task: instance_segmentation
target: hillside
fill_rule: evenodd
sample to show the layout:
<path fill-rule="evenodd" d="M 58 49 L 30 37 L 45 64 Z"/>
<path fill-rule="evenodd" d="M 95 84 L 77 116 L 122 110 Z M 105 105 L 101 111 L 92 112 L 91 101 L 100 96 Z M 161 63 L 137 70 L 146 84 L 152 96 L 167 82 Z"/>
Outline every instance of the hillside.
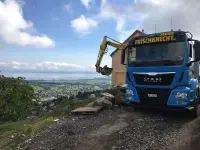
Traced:
<path fill-rule="evenodd" d="M 158 111 L 137 111 L 130 107 L 124 107 L 121 109 L 115 107 L 111 110 L 106 110 L 98 115 L 82 116 L 69 116 L 68 118 L 59 120 L 54 126 L 45 130 L 38 136 L 34 138 L 27 144 L 23 145 L 25 147 L 31 150 L 36 149 L 41 149 L 46 150 L 50 149 L 91 150 L 125 150 L 123 149 L 129 150 L 154 149 L 165 150 L 169 149 L 174 150 L 182 149 L 180 150 L 198 150 L 200 144 L 199 140 L 200 140 L 199 128 L 194 125 L 199 125 L 200 119 L 193 120 L 187 115 L 183 117 L 183 114 L 177 113 L 176 115 L 167 113 L 162 113 Z"/>

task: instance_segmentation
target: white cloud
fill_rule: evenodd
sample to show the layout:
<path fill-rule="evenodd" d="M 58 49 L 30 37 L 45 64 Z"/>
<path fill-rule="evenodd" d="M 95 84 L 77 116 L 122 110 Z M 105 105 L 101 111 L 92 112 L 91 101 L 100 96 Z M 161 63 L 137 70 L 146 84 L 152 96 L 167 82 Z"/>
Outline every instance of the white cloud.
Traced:
<path fill-rule="evenodd" d="M 91 32 L 91 30 L 97 26 L 97 22 L 93 19 L 91 18 L 87 18 L 82 14 L 83 15 L 79 15 L 81 16 L 71 21 L 71 26 L 74 30 L 74 31 L 83 35 L 85 35 Z"/>
<path fill-rule="evenodd" d="M 29 30 L 33 28 L 33 23 L 30 21 L 25 20 L 23 16 L 22 6 L 25 5 L 22 3 L 17 3 L 17 1 L 13 0 L 5 0 L 4 2 L 0 1 L 0 39 L 7 44 L 15 45 L 19 46 L 23 46 L 41 48 L 50 48 L 55 47 L 55 42 L 51 39 L 45 35 L 35 36 L 34 36 L 27 32 Z M 20 2 L 20 1 L 23 2 L 24 1 L 18 0 Z"/>
<path fill-rule="evenodd" d="M 15 71 L 20 70 L 36 71 L 40 72 L 41 71 L 94 71 L 96 70 L 92 67 L 83 66 L 74 64 L 70 64 L 65 62 L 54 62 L 48 61 L 36 63 L 31 63 L 21 62 L 13 61 L 11 62 L 0 62 L 0 66 L 1 70 L 9 71 L 12 70 L 12 71 L 15 70 Z"/>
<path fill-rule="evenodd" d="M 133 11 L 131 7 L 132 7 L 131 5 L 119 4 L 105 0 L 102 0 L 102 1 L 99 14 L 97 16 L 98 19 L 108 21 L 112 20 L 116 21 L 116 30 L 119 36 L 118 40 L 119 39 L 121 41 L 125 40 L 135 29 L 134 25 L 133 27 L 132 25 L 131 29 L 127 29 L 125 28 L 127 23 L 130 23 L 128 22 L 133 21 L 133 18 L 137 18 L 135 16 L 135 14 L 130 13 Z"/>
<path fill-rule="evenodd" d="M 145 29 L 148 32 L 155 32 L 155 23 L 156 25 L 156 30 L 157 32 L 162 31 L 167 31 L 171 30 L 171 17 L 172 19 L 172 28 L 175 30 L 181 29 L 187 31 L 191 31 L 195 36 L 200 38 L 200 30 L 199 28 L 200 24 L 200 20 L 197 19 L 198 17 L 199 12 L 200 8 L 200 1 L 193 0 L 189 1 L 185 0 L 167 0 L 169 1 L 161 0 L 157 0 L 157 3 L 154 2 L 149 0 L 149 2 L 148 3 L 138 2 L 137 6 L 146 16 L 142 22 L 141 21 L 140 27 Z M 151 9 L 148 7 L 151 6 Z"/>
<path fill-rule="evenodd" d="M 72 11 L 72 7 L 71 4 L 65 4 L 64 6 L 65 10 L 69 13 L 72 13 L 73 9 Z"/>
<path fill-rule="evenodd" d="M 196 0 L 186 1 L 188 0 L 141 0 L 129 1 L 126 3 L 120 4 L 115 1 L 102 0 L 100 11 L 98 15 L 98 19 L 100 19 L 104 21 L 108 21 L 112 20 L 116 21 L 116 30 L 119 36 L 119 40 L 125 40 L 134 30 L 139 29 L 144 29 L 146 33 L 151 33 L 155 32 L 155 23 L 157 32 L 163 31 L 167 31 L 171 30 L 171 16 L 172 18 L 172 26 L 174 30 L 180 29 L 185 30 L 190 30 L 195 36 L 200 38 L 200 20 L 197 19 L 199 14 L 200 6 L 200 1 Z"/>
<path fill-rule="evenodd" d="M 83 5 L 88 9 L 89 9 L 91 5 L 94 1 L 92 0 L 80 0 Z"/>

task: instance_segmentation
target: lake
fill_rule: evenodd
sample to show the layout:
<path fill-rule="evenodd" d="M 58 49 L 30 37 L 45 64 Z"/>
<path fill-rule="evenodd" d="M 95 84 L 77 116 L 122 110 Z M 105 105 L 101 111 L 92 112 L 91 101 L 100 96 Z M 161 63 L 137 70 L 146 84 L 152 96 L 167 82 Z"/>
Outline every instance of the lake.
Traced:
<path fill-rule="evenodd" d="M 19 73 L 13 72 L 15 73 L 11 72 L 1 72 L 2 75 L 9 77 L 20 77 L 18 76 L 24 77 L 28 80 L 71 80 L 82 79 L 86 79 L 101 78 L 106 76 L 100 75 L 102 74 L 92 73 L 34 73 L 36 72 L 32 73 L 31 72 L 25 73 L 21 72 Z"/>

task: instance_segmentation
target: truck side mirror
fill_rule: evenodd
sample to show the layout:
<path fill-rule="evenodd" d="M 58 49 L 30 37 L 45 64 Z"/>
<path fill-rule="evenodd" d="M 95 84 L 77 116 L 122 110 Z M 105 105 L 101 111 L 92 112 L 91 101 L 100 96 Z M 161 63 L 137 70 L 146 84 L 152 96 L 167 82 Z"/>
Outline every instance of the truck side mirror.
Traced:
<path fill-rule="evenodd" d="M 194 48 L 195 56 L 195 61 L 200 61 L 200 41 L 195 40 Z"/>

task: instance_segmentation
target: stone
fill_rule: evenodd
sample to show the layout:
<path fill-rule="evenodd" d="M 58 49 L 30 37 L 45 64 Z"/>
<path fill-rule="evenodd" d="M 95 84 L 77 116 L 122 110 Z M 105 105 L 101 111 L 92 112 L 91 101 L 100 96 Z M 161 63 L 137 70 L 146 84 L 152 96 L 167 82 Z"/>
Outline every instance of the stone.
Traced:
<path fill-rule="evenodd" d="M 115 100 L 115 96 L 111 95 L 113 94 L 107 93 L 102 93 L 101 95 L 106 99 L 110 101 L 111 103 L 112 101 L 112 105 L 113 104 Z"/>
<path fill-rule="evenodd" d="M 90 102 L 89 104 L 85 105 L 85 106 L 89 107 L 93 107 L 94 106 L 94 102 Z"/>
<path fill-rule="evenodd" d="M 108 93 L 103 93 L 100 95 L 106 96 L 104 97 L 115 98 L 112 94 Z"/>
<path fill-rule="evenodd" d="M 85 107 L 80 107 L 73 110 L 72 109 L 72 114 L 95 114 L 101 111 L 102 107 L 102 106 L 89 107 L 83 106 Z"/>
<path fill-rule="evenodd" d="M 120 91 L 125 93 L 125 90 L 126 84 L 122 85 L 118 85 L 114 87 L 115 90 Z"/>
<path fill-rule="evenodd" d="M 94 102 L 95 107 L 96 106 L 103 106 L 103 108 L 108 109 L 110 109 L 112 106 L 112 102 L 111 102 L 103 97 L 98 99 Z"/>
<path fill-rule="evenodd" d="M 118 90 L 116 95 L 115 98 L 115 104 L 120 105 L 120 104 L 124 104 L 125 102 L 125 93 L 122 92 Z"/>

